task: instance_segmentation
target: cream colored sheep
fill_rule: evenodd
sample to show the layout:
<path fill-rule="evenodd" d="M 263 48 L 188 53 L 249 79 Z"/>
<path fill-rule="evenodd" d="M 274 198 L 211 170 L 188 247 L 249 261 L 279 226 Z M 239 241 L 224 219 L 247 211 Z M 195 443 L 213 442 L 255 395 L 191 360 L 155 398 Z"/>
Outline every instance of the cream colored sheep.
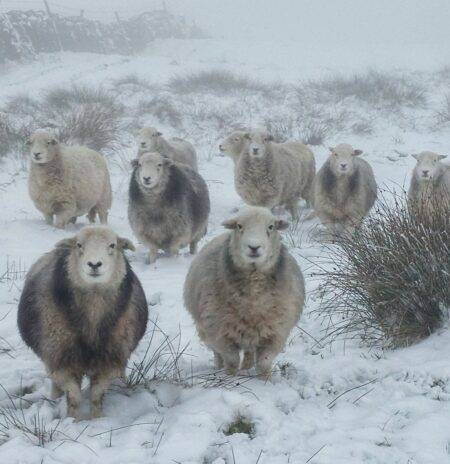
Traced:
<path fill-rule="evenodd" d="M 270 208 L 285 205 L 294 220 L 298 218 L 298 199 L 303 198 L 309 203 L 311 195 L 311 185 L 314 179 L 315 163 L 312 152 L 304 145 L 298 142 L 292 142 L 280 144 L 274 143 L 272 138 L 266 131 L 253 131 L 246 134 L 248 141 L 235 166 L 235 183 L 236 191 L 247 204 L 257 206 L 264 206 Z"/>
<path fill-rule="evenodd" d="M 340 144 L 331 149 L 331 155 L 318 172 L 314 184 L 314 209 L 321 222 L 331 231 L 332 238 L 336 238 L 344 232 L 352 233 L 355 228 L 359 226 L 372 207 L 377 197 L 377 186 L 371 166 L 364 160 L 357 157 L 363 152 L 354 148 L 348 144 Z"/>
<path fill-rule="evenodd" d="M 408 193 L 408 203 L 413 212 L 427 214 L 437 209 L 444 214 L 450 214 L 450 166 L 443 163 L 442 160 L 446 158 L 446 155 L 440 155 L 429 151 L 425 151 L 421 153 L 412 155 L 418 162 L 414 168 Z"/>
<path fill-rule="evenodd" d="M 18 325 L 22 338 L 44 363 L 52 381 L 52 399 L 65 393 L 67 398 L 68 415 L 80 420 L 81 384 L 84 376 L 90 376 L 91 417 L 102 416 L 102 401 L 112 379 L 122 376 L 128 360 L 145 332 L 148 314 L 146 298 L 140 283 L 124 255 L 124 249 L 135 249 L 129 240 L 119 237 L 107 226 L 86 226 L 76 236 L 60 241 L 53 250 L 41 257 L 29 270 L 20 300 L 18 314 Z"/>
<path fill-rule="evenodd" d="M 240 352 L 245 353 L 241 369 L 249 369 L 256 364 L 257 372 L 265 378 L 270 376 L 274 359 L 284 347 L 289 333 L 297 323 L 303 309 L 305 296 L 304 281 L 300 268 L 281 241 L 279 231 L 289 226 L 286 222 L 276 219 L 268 209 L 259 207 L 249 207 L 230 220 L 224 222 L 224 226 L 232 231 L 217 237 L 207 244 L 193 260 L 186 279 L 184 289 L 185 306 L 194 319 L 200 339 L 214 352 L 216 368 L 225 367 L 230 374 L 235 374 L 240 366 Z"/>
<path fill-rule="evenodd" d="M 194 146 L 189 142 L 183 139 L 176 137 L 168 139 L 164 138 L 162 133 L 152 127 L 144 127 L 138 131 L 137 137 L 138 149 L 138 156 L 146 152 L 157 152 L 171 159 L 176 162 L 185 164 L 187 165 L 196 171 L 198 171 L 197 155 Z"/>
<path fill-rule="evenodd" d="M 236 165 L 240 155 L 244 150 L 248 144 L 248 137 L 246 136 L 247 132 L 246 131 L 236 130 L 227 136 L 219 145 L 219 150 L 221 154 L 228 156 L 232 159 Z"/>
<path fill-rule="evenodd" d="M 75 222 L 77 217 L 87 213 L 90 223 L 94 222 L 97 213 L 102 224 L 107 223 L 108 211 L 111 206 L 112 196 L 109 172 L 105 159 L 101 154 L 86 147 L 78 146 L 65 146 L 59 143 L 57 139 L 45 131 L 38 131 L 33 134 L 28 142 L 30 148 L 31 164 L 28 182 L 30 196 L 37 209 L 42 212 L 47 223 L 52 224 L 55 215 L 55 226 L 62 229 L 70 222 Z"/>

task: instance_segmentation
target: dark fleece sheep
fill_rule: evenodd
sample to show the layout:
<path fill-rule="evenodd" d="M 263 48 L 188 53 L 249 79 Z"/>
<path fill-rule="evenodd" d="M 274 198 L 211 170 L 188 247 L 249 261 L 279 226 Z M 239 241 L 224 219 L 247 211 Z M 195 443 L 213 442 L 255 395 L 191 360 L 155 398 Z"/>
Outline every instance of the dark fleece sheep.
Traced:
<path fill-rule="evenodd" d="M 198 241 L 205 235 L 210 209 L 210 203 L 207 185 L 201 176 L 187 165 L 176 163 L 158 153 L 145 153 L 132 162 L 134 169 L 130 179 L 128 216 L 131 227 L 137 238 L 149 248 L 148 262 L 152 263 L 156 260 L 158 248 L 172 254 L 177 254 L 180 248 L 189 245 L 191 254 L 195 254 Z"/>
<path fill-rule="evenodd" d="M 52 380 L 52 397 L 55 398 L 64 392 L 67 397 L 68 415 L 80 419 L 79 410 L 81 399 L 81 382 L 84 375 L 89 376 L 91 381 L 91 417 L 99 417 L 102 413 L 102 399 L 112 379 L 123 375 L 128 359 L 145 332 L 148 315 L 148 307 L 142 287 L 124 255 L 124 249 L 135 249 L 129 240 L 117 236 L 113 231 L 105 226 L 90 226 L 82 229 L 75 237 L 63 240 L 57 244 L 54 250 L 41 257 L 31 268 L 27 275 L 18 310 L 18 325 L 23 340 L 43 361 Z"/>

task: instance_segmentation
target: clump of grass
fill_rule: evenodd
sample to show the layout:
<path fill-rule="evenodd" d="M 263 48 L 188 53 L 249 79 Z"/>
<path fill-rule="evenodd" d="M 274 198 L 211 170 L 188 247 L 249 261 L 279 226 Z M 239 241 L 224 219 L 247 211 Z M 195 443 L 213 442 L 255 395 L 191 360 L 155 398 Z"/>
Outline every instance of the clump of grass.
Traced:
<path fill-rule="evenodd" d="M 427 103 L 425 88 L 420 84 L 405 76 L 401 76 L 370 70 L 361 74 L 356 74 L 350 77 L 340 76 L 333 76 L 320 80 L 306 82 L 302 88 L 306 93 L 312 93 L 314 98 L 318 101 L 324 103 L 331 100 L 340 101 L 350 98 L 354 98 L 370 105 L 383 106 L 393 109 L 397 109 L 401 107 L 425 107 Z"/>
<path fill-rule="evenodd" d="M 183 383 L 183 373 L 180 364 L 181 359 L 185 356 L 188 345 L 181 346 L 181 333 L 171 337 L 163 332 L 155 321 L 153 327 L 148 345 L 143 357 L 138 361 L 134 362 L 129 370 L 125 380 L 127 387 L 132 388 L 140 387 L 149 388 L 151 383 L 157 381 L 163 381 L 179 383 Z M 156 334 L 162 334 L 162 341 L 156 343 Z"/>
<path fill-rule="evenodd" d="M 357 338 L 370 345 L 392 348 L 409 345 L 426 337 L 439 328 L 450 306 L 450 217 L 441 209 L 436 208 L 425 216 L 414 213 L 406 206 L 405 195 L 396 196 L 389 201 L 384 193 L 376 206 L 375 212 L 366 221 L 353 237 L 343 237 L 338 246 L 330 249 L 331 271 L 321 273 L 325 281 L 318 291 L 322 301 L 318 311 L 328 323 L 327 336 L 333 338 Z"/>
<path fill-rule="evenodd" d="M 168 95 L 159 95 L 147 100 L 140 100 L 138 104 L 137 111 L 138 115 L 141 116 L 145 114 L 150 114 L 157 118 L 160 123 L 164 124 L 168 124 L 176 128 L 182 126 L 182 122 L 183 120 L 181 112 L 178 110 L 173 101 Z"/>
<path fill-rule="evenodd" d="M 223 431 L 223 433 L 227 436 L 240 433 L 248 435 L 250 438 L 254 438 L 255 434 L 255 424 L 248 418 L 239 413 L 231 423 L 227 425 Z"/>
<path fill-rule="evenodd" d="M 184 76 L 176 76 L 169 80 L 168 88 L 177 93 L 209 93 L 224 94 L 236 92 L 244 92 L 263 93 L 268 95 L 277 93 L 277 86 L 260 82 L 247 77 L 224 70 L 210 70 L 208 71 L 202 71 Z"/>
<path fill-rule="evenodd" d="M 146 81 L 135 74 L 130 74 L 114 80 L 114 85 L 119 91 L 127 90 L 131 92 L 136 92 L 150 90 L 154 87 Z"/>
<path fill-rule="evenodd" d="M 440 110 L 436 113 L 436 118 L 439 126 L 440 125 L 444 125 L 449 123 L 450 121 L 450 94 L 446 94 L 442 103 L 441 106 Z"/>

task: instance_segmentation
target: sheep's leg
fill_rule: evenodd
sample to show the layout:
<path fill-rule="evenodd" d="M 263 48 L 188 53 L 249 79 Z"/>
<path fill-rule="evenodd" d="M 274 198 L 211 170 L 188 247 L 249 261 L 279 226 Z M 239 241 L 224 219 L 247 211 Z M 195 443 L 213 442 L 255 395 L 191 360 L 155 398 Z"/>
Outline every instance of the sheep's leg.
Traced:
<path fill-rule="evenodd" d="M 103 408 L 103 400 L 104 396 L 110 385 L 113 379 L 121 376 L 123 370 L 112 369 L 105 372 L 101 372 L 94 374 L 91 378 L 90 392 L 91 404 L 91 418 L 98 418 L 102 416 Z"/>
<path fill-rule="evenodd" d="M 222 369 L 224 365 L 224 361 L 222 357 L 219 352 L 214 351 L 214 364 L 216 369 Z"/>
<path fill-rule="evenodd" d="M 179 244 L 173 244 L 175 245 L 171 245 L 168 250 L 169 256 L 175 256 L 175 257 L 179 254 L 179 250 L 180 248 Z"/>
<path fill-rule="evenodd" d="M 277 341 L 275 340 L 268 343 L 261 347 L 259 347 L 256 353 L 256 364 L 257 372 L 260 377 L 265 380 L 269 380 L 271 378 L 273 361 L 278 354 L 282 350 L 282 345 Z"/>
<path fill-rule="evenodd" d="M 147 263 L 149 264 L 153 264 L 155 261 L 156 263 L 158 249 L 155 247 L 151 246 L 150 245 L 147 259 Z"/>
<path fill-rule="evenodd" d="M 232 375 L 236 375 L 237 372 L 239 368 L 240 360 L 239 350 L 230 350 L 225 352 L 221 353 L 227 374 Z"/>
<path fill-rule="evenodd" d="M 44 213 L 44 217 L 46 224 L 51 225 L 53 225 L 53 213 L 48 213 L 50 214 Z"/>
<path fill-rule="evenodd" d="M 294 221 L 298 220 L 299 216 L 298 209 L 298 203 L 297 199 L 295 199 L 291 201 L 286 205 L 286 208 L 290 214 L 293 221 Z"/>
<path fill-rule="evenodd" d="M 190 243 L 189 247 L 189 251 L 192 255 L 196 254 L 197 250 L 197 246 L 198 242 L 196 241 L 194 241 Z"/>
<path fill-rule="evenodd" d="M 50 398 L 53 400 L 55 400 L 62 396 L 64 392 L 63 391 L 52 379 L 51 384 L 51 389 Z"/>
<path fill-rule="evenodd" d="M 65 392 L 67 401 L 67 412 L 68 416 L 73 417 L 76 421 L 80 420 L 80 408 L 82 396 L 81 391 L 81 376 L 74 375 L 65 370 L 61 370 L 53 373 L 52 378 L 53 381 L 59 389 Z"/>
<path fill-rule="evenodd" d="M 98 213 L 99 219 L 101 224 L 107 224 L 108 216 L 108 211 L 100 208 L 98 209 Z"/>
<path fill-rule="evenodd" d="M 95 205 L 94 207 L 89 210 L 87 217 L 90 223 L 95 223 L 96 216 L 97 214 L 97 209 Z"/>
<path fill-rule="evenodd" d="M 255 362 L 255 352 L 251 351 L 245 351 L 244 353 L 244 357 L 242 362 L 241 369 L 245 370 L 249 370 L 250 369 L 254 366 Z"/>

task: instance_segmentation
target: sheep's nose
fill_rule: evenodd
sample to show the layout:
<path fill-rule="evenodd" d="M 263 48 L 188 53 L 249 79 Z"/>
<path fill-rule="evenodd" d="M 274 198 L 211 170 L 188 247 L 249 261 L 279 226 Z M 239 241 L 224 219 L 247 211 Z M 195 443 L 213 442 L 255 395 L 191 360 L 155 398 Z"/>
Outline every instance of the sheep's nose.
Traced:
<path fill-rule="evenodd" d="M 102 262 L 100 261 L 96 262 L 98 263 L 93 263 L 90 261 L 87 263 L 90 268 L 95 271 L 102 266 Z"/>
<path fill-rule="evenodd" d="M 223 145 L 220 144 L 219 146 L 219 150 L 222 151 L 223 151 Z"/>
<path fill-rule="evenodd" d="M 257 147 L 253 147 L 252 152 L 253 150 L 253 154 L 256 154 L 254 155 L 258 154 L 259 149 Z"/>
<path fill-rule="evenodd" d="M 429 170 L 423 170 L 423 174 L 426 178 L 428 176 L 429 172 Z"/>
<path fill-rule="evenodd" d="M 146 146 L 146 142 L 142 142 L 140 143 L 141 147 L 145 147 Z"/>
<path fill-rule="evenodd" d="M 258 250 L 262 247 L 260 246 L 254 246 L 248 245 L 248 247 L 250 250 L 252 255 L 256 255 L 258 252 Z"/>
<path fill-rule="evenodd" d="M 41 154 L 41 152 L 37 152 L 33 153 L 34 157 L 38 158 Z"/>
<path fill-rule="evenodd" d="M 347 167 L 347 164 L 343 163 L 341 163 L 341 168 L 344 169 Z"/>
<path fill-rule="evenodd" d="M 151 177 L 143 177 L 144 182 L 145 184 L 149 184 L 151 180 Z"/>

